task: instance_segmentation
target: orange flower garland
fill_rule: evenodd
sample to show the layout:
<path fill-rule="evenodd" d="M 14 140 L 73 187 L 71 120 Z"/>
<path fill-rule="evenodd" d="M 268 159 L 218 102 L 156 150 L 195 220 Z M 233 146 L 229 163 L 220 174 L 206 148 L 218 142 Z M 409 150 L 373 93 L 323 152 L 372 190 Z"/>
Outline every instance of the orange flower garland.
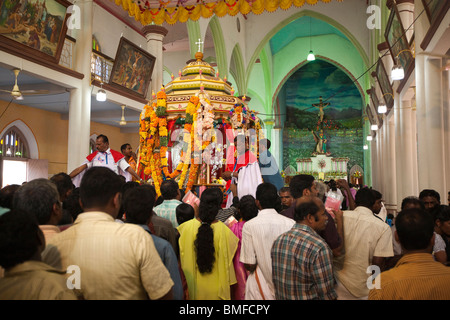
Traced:
<path fill-rule="evenodd" d="M 196 113 L 197 107 L 200 99 L 196 96 L 192 96 L 189 101 L 186 109 L 186 113 L 184 131 L 184 136 L 183 138 L 184 142 L 188 143 L 188 148 L 184 154 L 184 158 L 181 176 L 179 182 L 179 187 L 182 189 L 186 178 L 188 169 L 189 169 L 191 160 L 192 148 L 194 144 L 194 128 L 193 124 L 195 123 Z M 189 173 L 188 184 L 187 182 L 186 192 L 192 188 L 194 181 L 195 170 L 193 169 L 195 165 L 192 165 Z"/>
<path fill-rule="evenodd" d="M 144 175 L 151 176 L 157 192 L 160 196 L 160 185 L 162 181 L 162 176 L 161 172 L 163 172 L 166 178 L 174 178 L 180 175 L 178 183 L 182 189 L 187 178 L 186 191 L 190 191 L 196 182 L 198 177 L 202 152 L 210 142 L 206 141 L 202 144 L 203 131 L 208 125 L 212 126 L 212 121 L 214 117 L 211 104 L 208 100 L 201 99 L 197 96 L 192 96 L 189 101 L 186 110 L 184 133 L 183 139 L 188 145 L 187 150 L 183 150 L 181 155 L 182 160 L 174 171 L 170 172 L 168 168 L 167 149 L 168 151 L 168 136 L 166 106 L 166 95 L 163 88 L 156 96 L 158 100 L 150 106 L 146 105 L 144 108 L 140 123 L 140 162 L 144 168 Z M 205 105 L 205 110 L 200 106 Z M 155 152 L 159 147 L 159 152 Z"/>
<path fill-rule="evenodd" d="M 182 171 L 182 164 L 179 164 L 175 170 L 171 173 L 169 172 L 168 165 L 167 153 L 168 147 L 167 148 L 168 142 L 168 136 L 167 121 L 165 112 L 166 108 L 166 99 L 167 97 L 165 92 L 163 89 L 157 93 L 157 107 L 159 108 L 158 119 L 159 124 L 158 129 L 159 127 L 160 151 L 160 158 L 161 162 L 162 170 L 166 178 L 174 178 L 179 175 Z"/>
<path fill-rule="evenodd" d="M 190 191 L 197 180 L 198 174 L 199 164 L 199 159 L 198 159 L 193 158 L 194 162 L 193 163 L 190 167 L 188 182 L 186 186 L 186 192 Z M 190 127 L 192 128 L 191 133 L 191 146 L 194 146 L 194 141 L 195 133 L 197 122 L 196 123 L 197 117 L 197 113 L 193 113 L 193 125 Z M 196 150 L 193 150 L 194 155 L 196 154 Z"/>

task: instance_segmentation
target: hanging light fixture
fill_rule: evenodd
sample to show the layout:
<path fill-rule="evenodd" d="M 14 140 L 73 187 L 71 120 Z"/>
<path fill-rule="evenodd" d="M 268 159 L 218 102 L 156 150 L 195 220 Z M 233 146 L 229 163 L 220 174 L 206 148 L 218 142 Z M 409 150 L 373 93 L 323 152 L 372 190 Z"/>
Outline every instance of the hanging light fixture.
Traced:
<path fill-rule="evenodd" d="M 102 101 L 100 102 L 106 101 L 106 91 L 102 89 L 102 83 L 101 85 L 101 89 L 99 90 L 98 91 L 96 95 L 96 100 L 98 101 Z"/>
<path fill-rule="evenodd" d="M 367 141 L 372 141 L 373 139 L 374 138 L 370 135 L 369 135 L 366 137 Z"/>
<path fill-rule="evenodd" d="M 383 94 L 383 96 L 379 105 L 377 110 L 379 114 L 383 114 L 387 112 L 387 105 L 385 101 L 384 96 L 388 95 L 392 96 L 392 99 L 394 99 L 394 95 L 388 92 L 388 93 Z"/>
<path fill-rule="evenodd" d="M 371 130 L 375 130 L 374 131 L 378 130 L 378 125 L 374 124 L 371 125 Z"/>
<path fill-rule="evenodd" d="M 369 149 L 368 148 L 368 145 L 364 145 L 363 148 L 365 150 Z"/>
<path fill-rule="evenodd" d="M 307 61 L 313 61 L 315 60 L 315 56 L 312 50 L 312 39 L 311 22 L 311 17 L 309 17 L 310 19 L 310 49 L 309 53 L 307 57 Z"/>
<path fill-rule="evenodd" d="M 414 52 L 409 49 L 403 49 L 405 50 L 401 50 L 397 55 L 395 59 L 395 63 L 391 71 L 391 78 L 393 81 L 402 80 L 404 79 L 405 73 L 403 67 L 400 62 L 399 59 L 399 55 L 404 52 L 407 51 L 409 51 L 412 55 L 414 58 L 415 56 Z"/>
<path fill-rule="evenodd" d="M 397 56 L 396 58 L 396 62 L 393 67 L 391 71 L 391 78 L 394 82 L 395 81 L 404 79 L 404 70 L 402 66 L 399 62 L 399 60 Z"/>
<path fill-rule="evenodd" d="M 387 107 L 385 103 L 381 103 L 378 107 L 378 113 L 383 114 L 387 112 Z"/>

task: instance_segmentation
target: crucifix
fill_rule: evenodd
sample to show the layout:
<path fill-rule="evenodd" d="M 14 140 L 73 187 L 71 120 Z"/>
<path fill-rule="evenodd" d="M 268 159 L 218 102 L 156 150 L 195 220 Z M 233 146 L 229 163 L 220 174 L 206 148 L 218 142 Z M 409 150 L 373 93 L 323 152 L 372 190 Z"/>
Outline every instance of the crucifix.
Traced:
<path fill-rule="evenodd" d="M 199 37 L 198 42 L 194 43 L 198 45 L 198 52 L 202 52 L 201 49 L 201 45 L 202 45 L 205 43 L 202 41 L 201 40 Z"/>
<path fill-rule="evenodd" d="M 323 108 L 324 108 L 330 105 L 330 103 L 323 103 L 322 98 L 322 96 L 320 96 L 319 99 L 319 103 L 317 104 L 312 104 L 312 106 L 318 108 L 319 110 L 320 123 L 324 122 L 323 121 L 323 117 L 324 115 Z"/>

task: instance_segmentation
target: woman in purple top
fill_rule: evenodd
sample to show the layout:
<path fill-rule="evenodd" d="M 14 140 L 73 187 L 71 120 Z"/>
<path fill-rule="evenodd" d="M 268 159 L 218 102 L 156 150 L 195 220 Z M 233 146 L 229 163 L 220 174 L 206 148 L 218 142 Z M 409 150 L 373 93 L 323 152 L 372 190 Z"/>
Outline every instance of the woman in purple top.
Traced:
<path fill-rule="evenodd" d="M 238 247 L 233 261 L 236 275 L 237 283 L 232 289 L 232 300 L 245 300 L 245 289 L 248 273 L 244 267 L 243 263 L 239 262 L 240 256 L 241 245 L 242 235 L 242 230 L 244 223 L 257 216 L 258 212 L 258 209 L 255 202 L 255 198 L 251 195 L 246 195 L 241 198 L 239 202 L 238 209 L 238 222 L 232 223 L 228 225 L 231 230 L 239 239 Z"/>

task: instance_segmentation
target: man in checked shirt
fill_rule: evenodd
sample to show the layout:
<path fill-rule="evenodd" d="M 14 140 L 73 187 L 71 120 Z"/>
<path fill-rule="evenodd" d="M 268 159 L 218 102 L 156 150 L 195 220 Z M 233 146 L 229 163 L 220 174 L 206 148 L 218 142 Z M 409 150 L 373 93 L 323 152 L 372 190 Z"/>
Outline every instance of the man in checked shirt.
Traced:
<path fill-rule="evenodd" d="M 275 298 L 278 300 L 333 300 L 338 297 L 334 289 L 335 285 L 332 266 L 332 253 L 326 242 L 317 233 L 323 230 L 328 222 L 328 218 L 325 212 L 324 204 L 316 197 L 305 197 L 298 199 L 294 215 L 294 219 L 297 223 L 289 231 L 279 236 L 273 245 L 271 253 L 272 259 L 272 272 L 275 291 Z"/>

